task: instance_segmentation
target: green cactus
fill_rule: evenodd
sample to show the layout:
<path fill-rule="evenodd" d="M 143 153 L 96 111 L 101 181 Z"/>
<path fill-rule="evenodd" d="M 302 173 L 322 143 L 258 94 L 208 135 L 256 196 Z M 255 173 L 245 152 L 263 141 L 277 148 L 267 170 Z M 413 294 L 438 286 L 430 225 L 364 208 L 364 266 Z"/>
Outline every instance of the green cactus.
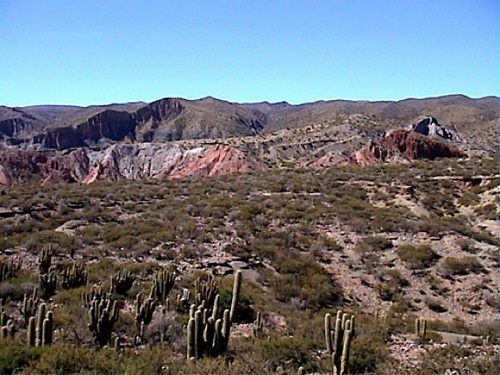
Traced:
<path fill-rule="evenodd" d="M 331 358 L 332 366 L 334 375 L 343 375 L 348 374 L 348 367 L 350 348 L 351 343 L 355 330 L 355 316 L 348 317 L 350 316 L 338 310 L 335 322 L 334 330 L 332 330 L 332 318 L 330 313 L 325 314 L 325 338 L 326 348 Z"/>
<path fill-rule="evenodd" d="M 6 323 L 6 324 L 0 327 L 0 337 L 1 339 L 14 338 L 14 337 L 16 330 L 13 322 L 10 318 Z"/>
<path fill-rule="evenodd" d="M 31 298 L 26 296 L 28 295 L 24 294 L 21 312 L 26 323 L 27 324 L 30 317 L 35 316 L 36 313 L 39 300 L 37 297 L 37 287 L 34 288 Z"/>
<path fill-rule="evenodd" d="M 84 265 L 77 263 L 73 263 L 61 272 L 62 280 L 61 285 L 63 289 L 70 289 L 79 287 L 87 284 L 88 272 Z"/>
<path fill-rule="evenodd" d="M 99 301 L 96 299 L 92 301 L 89 310 L 89 316 L 90 324 L 88 325 L 89 329 L 93 335 L 96 343 L 100 348 L 109 344 L 110 344 L 113 327 L 119 316 L 119 308 L 117 302 L 106 296 Z"/>
<path fill-rule="evenodd" d="M 427 323 L 425 318 L 420 318 L 420 317 L 415 319 L 415 333 L 418 338 L 422 340 L 425 340 L 427 329 Z"/>
<path fill-rule="evenodd" d="M 22 261 L 20 258 L 16 263 L 13 259 L 9 262 L 4 261 L 0 259 L 0 282 L 2 282 L 17 275 L 22 266 Z"/>
<path fill-rule="evenodd" d="M 50 272 L 46 274 L 40 274 L 39 277 L 39 283 L 38 287 L 41 293 L 41 297 L 44 299 L 48 299 L 54 295 L 56 291 L 57 283 L 57 275 L 56 273 L 51 271 L 52 272 Z"/>
<path fill-rule="evenodd" d="M 50 244 L 49 249 L 45 249 L 41 250 L 38 256 L 38 266 L 40 274 L 44 274 L 48 273 L 51 266 L 52 256 L 53 256 L 52 249 L 51 245 Z"/>
<path fill-rule="evenodd" d="M 232 324 L 231 315 L 231 310 L 227 309 L 223 312 L 222 317 L 218 318 L 219 310 L 220 296 L 216 294 L 212 297 L 207 298 L 213 302 L 209 305 L 204 298 L 197 307 L 194 303 L 190 309 L 187 334 L 187 355 L 188 359 L 199 359 L 205 356 L 214 357 L 220 356 L 227 351 L 230 334 L 230 329 Z M 241 272 L 237 272 L 235 275 L 231 305 L 234 314 L 237 302 L 235 299 L 239 298 L 241 285 Z M 216 285 L 212 278 L 205 286 L 212 287 Z M 200 288 L 197 294 L 201 297 Z"/>
<path fill-rule="evenodd" d="M 5 326 L 9 318 L 8 317 L 4 309 L 4 302 L 2 298 L 0 298 L 0 326 Z"/>
<path fill-rule="evenodd" d="M 253 323 L 253 331 L 254 337 L 261 337 L 264 331 L 264 323 L 262 318 L 262 314 L 259 312 L 257 312 L 256 318 Z"/>
<path fill-rule="evenodd" d="M 138 330 L 139 331 L 139 335 L 142 339 L 144 335 L 144 327 L 151 323 L 156 306 L 156 302 L 152 298 L 148 298 L 144 301 L 142 301 L 142 295 L 137 293 L 136 302 L 136 310 L 135 319 Z"/>
<path fill-rule="evenodd" d="M 90 293 L 82 293 L 82 300 L 85 308 L 89 309 L 91 306 L 93 301 L 96 300 L 100 302 L 103 299 L 110 298 L 109 294 L 104 292 L 101 288 L 98 288 L 94 287 L 91 291 Z"/>
<path fill-rule="evenodd" d="M 157 272 L 154 279 L 150 294 L 150 298 L 154 299 L 160 303 L 166 303 L 168 296 L 174 285 L 175 281 L 175 277 L 174 273 L 163 270 Z"/>
<path fill-rule="evenodd" d="M 216 282 L 211 274 L 206 281 L 199 278 L 195 281 L 195 291 L 194 295 L 195 297 L 195 303 L 198 307 L 204 300 L 207 307 L 212 305 L 216 295 L 218 294 L 218 287 Z"/>
<path fill-rule="evenodd" d="M 120 295 L 125 296 L 132 286 L 134 281 L 134 278 L 128 270 L 123 270 L 112 276 L 111 281 L 111 293 L 115 293 Z"/>
<path fill-rule="evenodd" d="M 38 312 L 35 316 L 31 316 L 28 321 L 27 338 L 28 344 L 31 346 L 47 346 L 51 345 L 52 341 L 53 333 L 53 315 L 52 311 L 47 311 L 46 303 L 41 303 L 38 308 Z"/>
<path fill-rule="evenodd" d="M 16 331 L 14 325 L 13 320 L 8 316 L 4 310 L 4 304 L 3 299 L 0 299 L 0 338 L 2 339 L 6 339 L 10 336 L 12 338 L 13 338 Z"/>
<path fill-rule="evenodd" d="M 231 302 L 230 315 L 230 321 L 233 322 L 235 317 L 236 311 L 236 307 L 238 302 L 241 289 L 241 286 L 242 274 L 241 270 L 237 270 L 235 274 L 234 273 L 233 289 L 233 293 Z"/>
<path fill-rule="evenodd" d="M 180 293 L 176 295 L 175 304 L 175 310 L 179 312 L 187 312 L 190 306 L 191 294 L 190 290 L 186 288 L 182 288 L 182 293 Z"/>
<path fill-rule="evenodd" d="M 27 341 L 29 346 L 34 347 L 36 344 L 36 320 L 34 316 L 30 317 L 28 322 L 27 337 Z"/>

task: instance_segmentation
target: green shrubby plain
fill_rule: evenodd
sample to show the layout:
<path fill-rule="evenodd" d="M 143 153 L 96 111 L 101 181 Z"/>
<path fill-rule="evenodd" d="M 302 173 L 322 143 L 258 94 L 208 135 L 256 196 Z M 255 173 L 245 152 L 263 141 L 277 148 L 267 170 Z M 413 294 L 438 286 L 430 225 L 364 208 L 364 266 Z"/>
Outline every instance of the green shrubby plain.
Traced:
<path fill-rule="evenodd" d="M 331 314 L 331 331 L 334 335 L 337 310 L 356 317 L 349 340 L 348 373 L 444 374 L 447 369 L 456 369 L 461 374 L 496 374 L 498 331 L 493 321 L 481 320 L 482 310 L 470 302 L 471 321 L 453 316 L 444 303 L 454 285 L 470 275 L 490 277 L 496 255 L 483 249 L 500 245 L 498 238 L 476 224 L 499 218 L 487 196 L 499 186 L 494 159 L 443 160 L 368 167 L 339 167 L 321 171 L 285 169 L 209 178 L 189 178 L 172 181 L 115 181 L 84 185 L 70 184 L 0 188 L 0 205 L 5 209 L 0 218 L 0 295 L 5 328 L 9 319 L 15 328 L 14 334 L 2 334 L 0 348 L 0 374 L 177 374 L 181 373 L 258 374 L 332 372 L 332 362 L 325 337 L 325 314 Z M 338 259 L 359 279 L 366 279 L 376 298 L 376 305 L 368 305 L 353 291 L 344 289 Z M 393 354 L 394 337 L 411 340 L 422 348 L 422 356 L 412 365 Z M 467 255 L 443 254 L 431 244 L 410 240 L 419 236 L 438 239 L 453 234 L 458 238 L 456 247 Z M 444 332 L 475 336 L 477 341 L 434 348 L 432 341 L 447 341 Z M 420 340 L 414 334 L 414 321 L 422 316 L 422 308 L 444 318 L 426 320 L 427 333 Z M 30 321 L 35 322 L 34 332 L 50 328 L 50 340 L 43 345 L 29 345 Z M 229 256 L 247 264 L 236 298 L 233 283 L 235 279 Z M 429 286 L 432 293 L 421 297 L 421 302 L 408 299 L 408 292 L 419 285 Z M 401 195 L 419 205 L 425 214 L 419 214 L 409 206 L 398 203 Z M 499 302 L 492 291 L 486 305 L 492 308 Z M 36 320 L 36 310 L 44 305 L 44 319 Z M 470 171 L 487 178 L 477 183 Z"/>

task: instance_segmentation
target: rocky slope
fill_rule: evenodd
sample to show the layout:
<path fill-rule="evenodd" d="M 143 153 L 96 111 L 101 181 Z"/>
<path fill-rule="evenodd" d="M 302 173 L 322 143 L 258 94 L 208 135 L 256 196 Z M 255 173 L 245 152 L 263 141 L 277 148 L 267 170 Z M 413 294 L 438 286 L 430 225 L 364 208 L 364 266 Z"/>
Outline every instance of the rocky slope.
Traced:
<path fill-rule="evenodd" d="M 497 98 L 470 99 L 459 95 L 442 98 L 379 103 L 338 101 L 313 103 L 295 106 L 287 103 L 269 103 L 237 104 L 209 98 L 192 101 L 181 99 L 162 99 L 149 104 L 140 103 L 120 104 L 82 108 L 67 106 L 42 106 L 22 108 L 0 107 L 0 143 L 5 151 L 0 151 L 0 184 L 11 185 L 31 180 L 40 183 L 55 181 L 90 183 L 95 181 L 124 179 L 177 178 L 188 176 L 208 176 L 269 168 L 326 168 L 341 164 L 369 165 L 446 157 L 464 157 L 468 155 L 489 155 L 494 148 L 495 137 L 490 136 L 494 119 L 498 117 L 494 104 L 498 102 Z M 448 110 L 465 113 L 465 117 L 450 123 L 432 116 L 433 113 L 442 113 L 445 119 L 449 118 Z M 472 139 L 462 122 L 468 119 L 479 129 Z M 428 116 L 409 121 L 417 112 L 415 108 L 429 110 Z"/>
<path fill-rule="evenodd" d="M 8 151 L 0 154 L 0 184 L 9 186 L 30 181 L 38 183 L 59 182 L 78 182 L 86 184 L 98 181 L 114 181 L 122 179 L 130 180 L 164 178 L 179 178 L 189 176 L 209 176 L 263 169 L 263 164 L 245 155 L 236 148 L 222 145 L 208 145 L 188 149 L 177 144 L 142 144 L 118 144 L 101 151 L 90 150 L 86 148 L 81 148 L 62 154 L 54 152 L 17 151 Z"/>
<path fill-rule="evenodd" d="M 188 100 L 177 98 L 166 98 L 150 103 L 130 103 L 88 107 L 62 106 L 37 106 L 21 108 L 0 107 L 0 142 L 3 146 L 27 149 L 64 149 L 130 139 L 140 142 L 162 142 L 185 139 L 225 138 L 241 136 L 249 136 L 278 130 L 320 125 L 338 125 L 351 116 L 356 115 L 364 119 L 363 125 L 372 129 L 385 130 L 406 126 L 423 114 L 438 118 L 453 131 L 460 133 L 464 141 L 476 149 L 494 153 L 495 124 L 499 117 L 500 99 L 495 97 L 472 99 L 458 94 L 439 98 L 419 99 L 410 99 L 397 102 L 336 101 L 323 101 L 298 105 L 291 105 L 287 103 L 252 103 L 244 104 L 232 103 L 209 97 L 197 100 Z"/>

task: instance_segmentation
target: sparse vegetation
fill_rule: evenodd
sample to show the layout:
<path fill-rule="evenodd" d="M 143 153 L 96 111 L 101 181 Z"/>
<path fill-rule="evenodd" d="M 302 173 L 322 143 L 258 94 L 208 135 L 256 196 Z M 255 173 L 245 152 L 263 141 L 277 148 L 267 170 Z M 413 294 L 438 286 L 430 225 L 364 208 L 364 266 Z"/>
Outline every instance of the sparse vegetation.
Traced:
<path fill-rule="evenodd" d="M 409 245 L 400 245 L 396 251 L 401 260 L 411 269 L 423 269 L 427 268 L 437 261 L 439 257 L 432 249 L 430 245 L 421 245 L 417 246 Z"/>
<path fill-rule="evenodd" d="M 462 215 L 458 197 L 453 206 L 423 204 L 434 175 L 465 173 L 468 162 L 442 161 L 403 166 L 345 167 L 322 171 L 288 170 L 201 179 L 195 178 L 174 181 L 126 181 L 97 183 L 93 185 L 64 185 L 24 186 L 0 193 L 0 204 L 6 207 L 38 208 L 37 215 L 18 214 L 0 219 L 0 246 L 4 268 L 23 260 L 21 267 L 8 272 L 0 284 L 0 298 L 4 298 L 6 315 L 13 318 L 17 333 L 0 347 L 0 369 L 6 373 L 158 373 L 257 373 L 296 372 L 301 365 L 308 372 L 328 372 L 332 365 L 324 353 L 323 316 L 341 308 L 356 316 L 356 334 L 352 341 L 349 366 L 353 373 L 393 371 L 399 373 L 406 371 L 404 364 L 397 364 L 388 354 L 394 338 L 412 332 L 415 314 L 447 317 L 489 314 L 496 310 L 497 300 L 488 279 L 496 262 L 495 237 L 475 224 L 486 217 L 478 211 Z M 223 309 L 231 309 L 232 277 L 236 268 L 242 268 L 243 280 L 226 357 L 186 361 L 189 308 L 196 298 L 195 280 L 213 273 Z M 29 348 L 26 344 L 29 319 L 43 301 L 53 310 L 53 345 Z M 424 347 L 430 347 L 429 339 L 447 341 L 441 331 L 490 337 L 491 342 L 498 340 L 491 320 L 473 326 L 430 319 Z M 411 207 L 394 203 L 410 184 L 414 191 L 413 204 L 425 207 L 429 215 L 417 215 Z M 461 181 L 437 184 L 443 196 L 457 196 L 465 187 Z M 490 354 L 482 361 L 474 361 L 473 368 L 490 371 L 494 356 Z M 94 301 L 107 301 L 93 323 L 88 318 Z M 81 220 L 72 233 L 60 232 L 59 227 L 71 220 Z M 443 355 L 428 355 L 424 361 L 453 363 Z M 261 313 L 261 329 L 256 336 L 249 326 L 256 318 Z M 479 303 L 462 297 L 471 290 L 485 299 Z M 467 201 L 474 210 L 483 200 L 468 196 Z M 466 275 L 475 276 L 474 289 L 467 285 Z M 107 316 L 109 326 L 98 326 L 98 319 Z M 428 370 L 422 359 L 412 368 Z M 366 301 L 377 301 L 380 314 Z M 480 164 L 479 170 L 489 171 L 492 166 Z M 488 192 L 484 182 L 478 194 Z M 454 295 L 463 299 L 458 303 L 451 302 Z M 32 293 L 43 273 L 36 295 Z"/>

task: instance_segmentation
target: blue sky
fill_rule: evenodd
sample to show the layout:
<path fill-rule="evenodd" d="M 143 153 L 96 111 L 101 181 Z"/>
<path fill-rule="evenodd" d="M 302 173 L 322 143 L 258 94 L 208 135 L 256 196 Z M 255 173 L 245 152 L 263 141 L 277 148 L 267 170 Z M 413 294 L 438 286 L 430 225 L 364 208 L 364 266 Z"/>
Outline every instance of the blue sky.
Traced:
<path fill-rule="evenodd" d="M 209 96 L 235 102 L 286 101 L 294 104 L 319 100 L 341 99 L 364 100 L 398 100 L 410 97 L 427 97 L 458 93 L 474 97 L 499 95 L 499 2 L 495 0 L 396 0 L 324 0 L 212 0 L 161 1 L 51 0 L 0 0 L 0 104 L 11 106 L 39 104 L 67 104 L 84 105 L 134 101 L 151 101 L 164 97 L 181 97 L 192 99 Z"/>

